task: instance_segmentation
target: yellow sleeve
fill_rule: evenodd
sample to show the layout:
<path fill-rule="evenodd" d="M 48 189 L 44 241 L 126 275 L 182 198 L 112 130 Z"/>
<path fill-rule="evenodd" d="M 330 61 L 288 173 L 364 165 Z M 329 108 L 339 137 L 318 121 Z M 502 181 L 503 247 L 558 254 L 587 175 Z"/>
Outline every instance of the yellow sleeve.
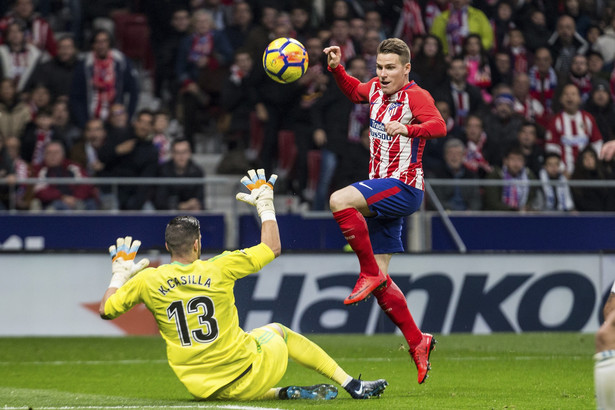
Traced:
<path fill-rule="evenodd" d="M 266 265 L 275 259 L 273 251 L 263 243 L 258 244 L 258 245 L 248 248 L 231 252 L 226 252 L 209 260 L 209 262 L 216 264 L 220 269 L 228 274 L 232 279 L 238 279 L 259 271 Z"/>
<path fill-rule="evenodd" d="M 122 286 L 112 295 L 106 301 L 104 309 L 106 317 L 113 319 L 128 311 L 137 304 L 142 302 L 141 291 L 143 283 L 141 272 L 133 277 Z"/>

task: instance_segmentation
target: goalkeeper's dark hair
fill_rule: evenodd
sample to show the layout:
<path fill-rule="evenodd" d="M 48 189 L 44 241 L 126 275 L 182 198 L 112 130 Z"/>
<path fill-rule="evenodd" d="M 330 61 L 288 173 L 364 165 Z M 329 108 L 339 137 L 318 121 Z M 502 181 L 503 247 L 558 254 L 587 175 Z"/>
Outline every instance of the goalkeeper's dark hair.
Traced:
<path fill-rule="evenodd" d="M 200 231 L 200 223 L 198 219 L 192 216 L 183 215 L 173 218 L 167 225 L 165 232 L 165 239 L 168 249 L 172 256 L 186 256 L 190 255 L 194 241 L 199 239 Z"/>

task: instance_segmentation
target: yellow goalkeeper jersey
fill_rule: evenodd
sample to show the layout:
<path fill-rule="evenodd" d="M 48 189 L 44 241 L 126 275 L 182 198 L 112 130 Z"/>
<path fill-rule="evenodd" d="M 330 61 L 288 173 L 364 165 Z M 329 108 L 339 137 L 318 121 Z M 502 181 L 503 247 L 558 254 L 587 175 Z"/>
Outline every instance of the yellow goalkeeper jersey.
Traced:
<path fill-rule="evenodd" d="M 129 310 L 138 303 L 144 303 L 154 316 L 162 336 L 166 342 L 168 361 L 177 376 L 193 395 L 204 398 L 236 379 L 251 366 L 257 351 L 257 346 L 253 338 L 240 328 L 233 290 L 235 280 L 259 271 L 276 257 L 267 245 L 262 244 L 242 250 L 226 252 L 205 261 L 198 260 L 188 265 L 173 263 L 146 269 L 136 275 L 120 288 L 105 303 L 105 313 L 107 317 L 114 318 Z"/>

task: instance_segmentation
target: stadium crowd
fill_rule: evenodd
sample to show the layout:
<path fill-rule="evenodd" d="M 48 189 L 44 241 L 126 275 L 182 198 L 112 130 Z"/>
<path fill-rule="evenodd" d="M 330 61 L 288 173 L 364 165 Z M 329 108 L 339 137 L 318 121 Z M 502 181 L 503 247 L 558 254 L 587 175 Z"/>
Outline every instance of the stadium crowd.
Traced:
<path fill-rule="evenodd" d="M 221 154 L 217 172 L 242 174 L 254 166 L 281 174 L 280 190 L 297 195 L 314 210 L 325 210 L 331 190 L 368 177 L 369 152 L 369 105 L 352 105 L 337 88 L 327 68 L 323 47 L 340 46 L 345 69 L 363 82 L 376 75 L 376 49 L 381 40 L 392 36 L 405 40 L 412 50 L 411 79 L 430 92 L 449 129 L 447 137 L 427 142 L 422 164 L 428 178 L 504 180 L 512 183 L 499 186 L 434 186 L 437 196 L 447 210 L 488 210 L 615 211 L 615 190 L 602 187 L 569 187 L 568 180 L 613 180 L 613 165 L 597 158 L 602 144 L 615 138 L 615 2 L 608 0 L 390 0 L 266 0 L 86 1 L 16 0 L 0 4 L 0 153 L 0 178 L 10 182 L 29 176 L 41 179 L 37 185 L 17 187 L 14 203 L 18 209 L 161 209 L 200 210 L 205 204 L 202 186 L 123 186 L 116 194 L 109 186 L 48 184 L 44 177 L 203 177 L 203 170 L 192 158 L 193 152 Z M 262 53 L 269 42 L 277 37 L 293 37 L 304 43 L 310 59 L 307 74 L 292 84 L 279 84 L 268 78 L 261 67 Z M 151 74 L 153 98 L 144 103 L 143 73 Z M 0 210 L 9 207 L 9 185 L 0 185 Z M 542 187 L 526 185 L 529 180 L 543 181 Z"/>

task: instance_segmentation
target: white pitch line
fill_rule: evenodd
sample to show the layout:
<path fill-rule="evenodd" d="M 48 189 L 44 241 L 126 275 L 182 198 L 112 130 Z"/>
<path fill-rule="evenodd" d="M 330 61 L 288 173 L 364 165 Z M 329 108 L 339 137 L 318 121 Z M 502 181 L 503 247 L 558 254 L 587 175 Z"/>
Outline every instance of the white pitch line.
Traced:
<path fill-rule="evenodd" d="M 110 406 L 63 406 L 55 407 L 51 406 L 33 407 L 38 410 L 62 410 L 95 409 L 185 409 L 221 409 L 244 410 L 283 410 L 279 408 L 260 407 L 254 406 L 230 405 L 206 405 L 197 404 L 193 405 L 138 405 Z M 0 407 L 3 410 L 18 410 L 29 409 L 30 407 L 25 406 L 23 407 Z"/>

